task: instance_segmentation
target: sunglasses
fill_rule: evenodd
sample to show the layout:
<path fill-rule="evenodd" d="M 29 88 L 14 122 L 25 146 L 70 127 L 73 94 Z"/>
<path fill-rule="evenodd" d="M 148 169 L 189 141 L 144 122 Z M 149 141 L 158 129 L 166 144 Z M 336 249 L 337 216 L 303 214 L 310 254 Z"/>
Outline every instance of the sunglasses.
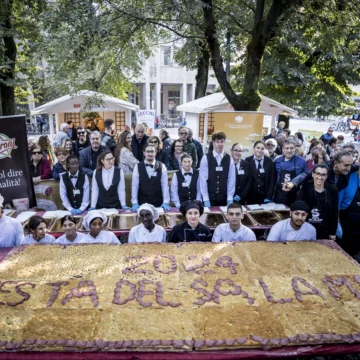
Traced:
<path fill-rule="evenodd" d="M 85 134 L 85 132 L 78 132 L 79 135 L 81 135 Z"/>
<path fill-rule="evenodd" d="M 32 152 L 33 155 L 40 155 L 43 153 L 40 151 L 38 152 Z"/>
<path fill-rule="evenodd" d="M 149 141 L 149 144 L 157 144 L 159 142 L 157 141 Z"/>

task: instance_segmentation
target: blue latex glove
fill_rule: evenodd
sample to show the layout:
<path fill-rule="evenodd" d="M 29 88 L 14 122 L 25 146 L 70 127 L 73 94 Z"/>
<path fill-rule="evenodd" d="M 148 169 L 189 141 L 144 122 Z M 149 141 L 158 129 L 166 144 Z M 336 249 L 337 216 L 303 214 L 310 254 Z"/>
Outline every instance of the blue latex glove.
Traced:
<path fill-rule="evenodd" d="M 125 210 L 129 210 L 131 208 L 127 206 L 122 206 L 121 209 Z"/>
<path fill-rule="evenodd" d="M 74 213 L 78 215 L 81 214 L 83 211 L 81 209 L 76 209 L 76 213 Z"/>
<path fill-rule="evenodd" d="M 204 206 L 210 208 L 211 206 L 211 205 L 210 201 L 204 201 Z"/>
<path fill-rule="evenodd" d="M 139 208 L 140 207 L 139 204 L 133 204 L 131 210 L 134 212 L 136 212 Z"/>
<path fill-rule="evenodd" d="M 171 208 L 169 204 L 168 203 L 164 203 L 160 206 L 166 210 L 171 210 Z"/>
<path fill-rule="evenodd" d="M 273 202 L 271 200 L 267 199 L 265 199 L 264 201 L 265 205 L 267 203 Z"/>
<path fill-rule="evenodd" d="M 241 197 L 237 195 L 235 195 L 233 199 L 235 202 L 239 202 L 241 199 Z"/>
<path fill-rule="evenodd" d="M 95 207 L 91 207 L 87 210 L 89 211 L 96 210 L 96 208 Z"/>
<path fill-rule="evenodd" d="M 180 203 L 179 205 L 175 205 L 175 206 L 178 210 L 180 207 Z"/>
<path fill-rule="evenodd" d="M 231 200 L 227 200 L 227 205 L 229 205 L 234 202 Z"/>
<path fill-rule="evenodd" d="M 336 236 L 339 238 L 342 238 L 343 234 L 343 230 L 341 225 L 339 222 L 337 228 L 336 232 Z"/>
<path fill-rule="evenodd" d="M 70 213 L 74 215 L 77 214 L 77 209 L 72 208 L 74 209 L 70 210 Z"/>

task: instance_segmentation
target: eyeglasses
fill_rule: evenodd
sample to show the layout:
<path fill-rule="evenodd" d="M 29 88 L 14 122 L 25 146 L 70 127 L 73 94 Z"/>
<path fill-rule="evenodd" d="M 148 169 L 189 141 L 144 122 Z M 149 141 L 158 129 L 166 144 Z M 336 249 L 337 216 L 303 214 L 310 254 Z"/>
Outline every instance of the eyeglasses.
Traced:
<path fill-rule="evenodd" d="M 244 151 L 242 150 L 235 149 L 231 150 L 234 152 L 238 152 L 239 153 Z"/>
<path fill-rule="evenodd" d="M 148 154 L 155 153 L 155 151 L 153 150 L 146 150 L 145 153 L 150 153 Z"/>
<path fill-rule="evenodd" d="M 188 135 L 188 133 L 186 132 L 179 132 L 179 135 Z"/>
<path fill-rule="evenodd" d="M 156 140 L 152 141 L 149 141 L 150 144 L 155 144 L 159 142 Z"/>
<path fill-rule="evenodd" d="M 34 155 L 40 155 L 43 153 L 41 151 L 37 151 L 39 152 L 35 151 L 31 153 Z"/>
<path fill-rule="evenodd" d="M 114 161 L 114 157 L 110 158 L 103 159 L 106 161 L 110 161 L 108 162 Z"/>
<path fill-rule="evenodd" d="M 323 178 L 327 177 L 327 173 L 324 173 L 314 172 L 315 176 L 322 177 Z"/>
<path fill-rule="evenodd" d="M 267 147 L 275 147 L 275 145 L 271 144 L 266 144 Z"/>
<path fill-rule="evenodd" d="M 85 134 L 85 130 L 84 132 L 79 132 L 78 130 L 78 134 L 81 135 Z"/>

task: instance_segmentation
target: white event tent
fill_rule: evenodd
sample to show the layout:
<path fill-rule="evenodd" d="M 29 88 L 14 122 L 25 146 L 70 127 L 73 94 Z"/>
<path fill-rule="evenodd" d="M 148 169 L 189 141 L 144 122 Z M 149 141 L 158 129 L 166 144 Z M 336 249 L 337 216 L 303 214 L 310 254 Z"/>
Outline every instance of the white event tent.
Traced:
<path fill-rule="evenodd" d="M 207 129 L 208 121 L 208 113 L 220 111 L 226 111 L 233 110 L 233 108 L 223 93 L 219 92 L 192 101 L 181 105 L 177 106 L 177 111 L 181 111 L 186 119 L 187 126 L 191 127 L 194 132 L 194 137 L 198 138 L 198 130 L 199 114 L 205 113 L 205 119 L 204 128 Z M 296 111 L 274 100 L 262 95 L 262 99 L 259 111 L 271 116 L 272 116 L 272 126 L 274 126 L 276 116 L 280 114 L 289 115 L 295 115 Z"/>
<path fill-rule="evenodd" d="M 94 106 L 90 108 L 92 112 L 125 112 L 126 124 L 130 126 L 131 122 L 131 111 L 138 112 L 139 106 L 135 104 L 103 94 L 86 90 L 82 90 L 73 95 L 68 94 L 31 110 L 31 115 L 43 114 L 48 113 L 51 120 L 51 114 L 55 114 L 58 127 L 59 119 L 58 115 L 63 113 L 84 112 L 83 108 L 89 98 L 93 98 L 100 99 L 103 106 L 99 107 Z M 50 131 L 51 137 L 54 133 L 53 122 L 49 120 L 50 126 Z"/>

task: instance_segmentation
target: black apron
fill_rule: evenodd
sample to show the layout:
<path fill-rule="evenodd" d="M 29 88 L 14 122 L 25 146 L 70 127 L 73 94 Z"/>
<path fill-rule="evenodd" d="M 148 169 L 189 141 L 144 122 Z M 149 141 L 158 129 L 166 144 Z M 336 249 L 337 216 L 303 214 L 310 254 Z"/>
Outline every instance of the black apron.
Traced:
<path fill-rule="evenodd" d="M 340 246 L 351 255 L 354 255 L 360 252 L 360 187 L 358 187 L 355 195 L 349 207 L 346 209 L 340 212 L 340 221 L 342 226 L 343 232 L 343 238 L 339 242 Z"/>
<path fill-rule="evenodd" d="M 317 195 L 315 189 L 313 194 L 315 201 L 310 204 L 310 210 L 308 218 L 308 222 L 316 228 L 317 238 L 318 240 L 323 239 L 329 239 L 329 229 L 328 218 L 326 209 L 327 199 L 327 193 L 325 189 L 321 195 Z M 318 198 L 323 197 L 323 200 Z"/>
<path fill-rule="evenodd" d="M 291 172 L 291 170 L 287 170 L 281 169 L 280 173 L 280 177 L 278 182 L 276 185 L 275 195 L 274 200 L 275 203 L 282 204 L 289 206 L 296 200 L 297 192 L 296 188 L 295 187 L 291 190 L 290 191 L 286 191 L 282 190 L 282 188 L 285 182 L 290 182 L 291 180 L 292 179 L 296 177 L 296 159 L 294 154 L 293 161 L 294 164 L 294 168 Z M 285 162 L 283 160 L 281 163 Z"/>

